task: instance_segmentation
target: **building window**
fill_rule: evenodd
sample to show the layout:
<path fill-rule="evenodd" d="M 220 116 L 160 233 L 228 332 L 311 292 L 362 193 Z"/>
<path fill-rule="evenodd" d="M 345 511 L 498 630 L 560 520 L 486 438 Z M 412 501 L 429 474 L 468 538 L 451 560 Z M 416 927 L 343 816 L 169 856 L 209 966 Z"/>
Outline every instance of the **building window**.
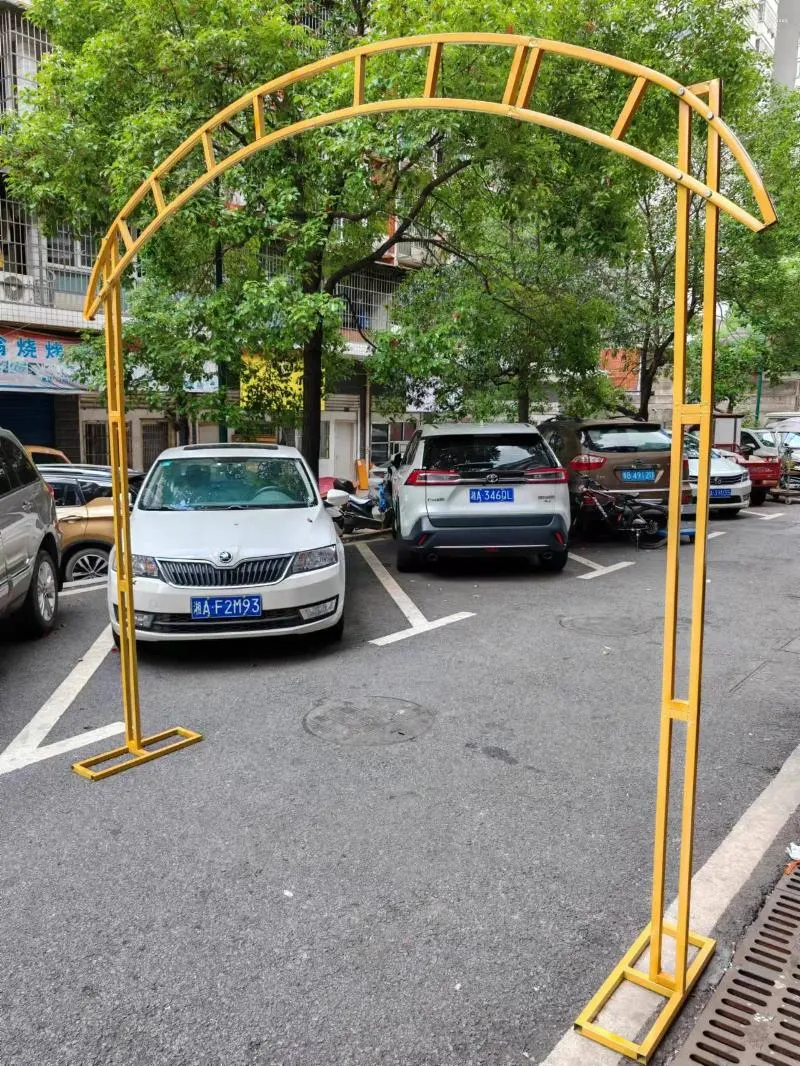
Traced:
<path fill-rule="evenodd" d="M 320 424 L 320 443 L 319 458 L 326 460 L 330 459 L 330 437 L 331 423 L 323 419 Z"/>
<path fill-rule="evenodd" d="M 87 463 L 93 465 L 108 465 L 109 461 L 108 436 L 107 424 L 100 422 L 95 423 L 84 423 L 84 451 Z"/>
<path fill-rule="evenodd" d="M 31 224 L 31 219 L 23 205 L 8 198 L 5 175 L 0 175 L 0 271 L 16 274 L 27 274 L 28 236 Z"/>
<path fill-rule="evenodd" d="M 413 422 L 376 422 L 371 423 L 370 440 L 370 460 L 372 464 L 377 466 L 386 465 L 393 454 L 404 449 L 403 445 L 411 439 L 418 426 Z"/>
<path fill-rule="evenodd" d="M 9 5 L 0 11 L 0 110 L 5 111 L 23 109 L 30 106 L 20 99 L 20 93 L 35 86 L 37 82 L 38 68 L 42 55 L 50 49 L 44 31 L 37 27 L 20 12 Z"/>
<path fill-rule="evenodd" d="M 91 465 L 102 465 L 106 466 L 110 464 L 110 456 L 108 438 L 108 427 L 106 422 L 85 422 L 83 429 L 83 435 L 85 462 Z M 127 425 L 127 467 L 132 468 L 132 437 L 130 421 Z"/>
<path fill-rule="evenodd" d="M 387 329 L 391 322 L 391 312 L 393 300 L 400 281 L 388 272 L 376 271 L 366 271 L 354 275 L 337 286 L 336 293 L 343 301 L 342 322 L 344 328 L 362 331 Z"/>
<path fill-rule="evenodd" d="M 169 447 L 169 425 L 166 421 L 142 421 L 142 461 L 144 470 L 148 470 L 162 452 Z"/>

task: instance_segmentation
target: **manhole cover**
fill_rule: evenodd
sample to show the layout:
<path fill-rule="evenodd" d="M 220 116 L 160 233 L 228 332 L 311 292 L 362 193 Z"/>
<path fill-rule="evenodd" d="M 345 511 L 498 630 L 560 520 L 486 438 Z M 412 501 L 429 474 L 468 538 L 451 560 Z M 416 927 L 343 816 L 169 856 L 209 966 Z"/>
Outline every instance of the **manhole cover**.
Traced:
<path fill-rule="evenodd" d="M 385 697 L 372 697 L 364 701 L 356 700 L 326 699 L 319 702 L 302 720 L 306 731 L 324 740 L 347 747 L 387 745 L 415 739 L 430 728 L 434 720 L 434 713 L 409 701 Z"/>

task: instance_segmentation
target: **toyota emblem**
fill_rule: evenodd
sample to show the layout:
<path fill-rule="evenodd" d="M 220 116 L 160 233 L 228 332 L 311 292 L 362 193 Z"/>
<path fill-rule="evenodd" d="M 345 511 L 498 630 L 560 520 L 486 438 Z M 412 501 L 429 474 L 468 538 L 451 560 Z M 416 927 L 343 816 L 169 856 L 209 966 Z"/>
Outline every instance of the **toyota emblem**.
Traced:
<path fill-rule="evenodd" d="M 227 563 L 231 561 L 232 557 L 231 553 L 227 550 L 223 550 L 218 553 L 218 558 L 220 562 Z"/>
<path fill-rule="evenodd" d="M 499 477 L 496 473 L 492 473 L 486 476 L 486 483 L 495 483 L 499 481 Z"/>

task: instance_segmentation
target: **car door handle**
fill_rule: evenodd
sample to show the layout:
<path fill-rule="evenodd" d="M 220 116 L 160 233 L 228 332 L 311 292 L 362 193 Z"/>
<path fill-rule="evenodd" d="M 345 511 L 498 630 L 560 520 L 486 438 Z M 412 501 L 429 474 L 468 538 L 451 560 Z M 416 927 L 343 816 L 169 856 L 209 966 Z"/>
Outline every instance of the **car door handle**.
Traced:
<path fill-rule="evenodd" d="M 82 516 L 76 515 L 70 515 L 58 519 L 59 523 L 62 524 L 70 522 L 76 522 L 84 520 Z"/>
<path fill-rule="evenodd" d="M 32 501 L 24 501 L 21 506 L 21 510 L 25 512 L 30 512 L 34 510 L 34 506 Z"/>

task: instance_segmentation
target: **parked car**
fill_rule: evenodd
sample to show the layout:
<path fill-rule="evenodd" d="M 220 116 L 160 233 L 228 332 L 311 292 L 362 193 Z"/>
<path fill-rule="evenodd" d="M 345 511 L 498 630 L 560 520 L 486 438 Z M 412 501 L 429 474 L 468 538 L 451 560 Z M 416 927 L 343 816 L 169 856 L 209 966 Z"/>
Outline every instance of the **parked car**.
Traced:
<path fill-rule="evenodd" d="M 271 444 L 234 443 L 184 446 L 163 451 L 149 472 L 133 507 L 131 525 L 136 639 L 143 641 L 199 640 L 323 632 L 328 639 L 341 639 L 344 624 L 345 562 L 341 543 L 304 459 L 295 448 Z M 119 635 L 116 583 L 109 580 L 108 607 L 115 638 Z M 114 551 L 109 565 L 115 569 Z"/>
<path fill-rule="evenodd" d="M 728 511 L 735 514 L 743 508 L 749 506 L 752 487 L 751 480 L 747 471 L 733 456 L 715 448 L 711 448 L 709 511 L 714 512 Z M 690 434 L 684 434 L 684 452 L 688 459 L 689 467 L 689 478 L 692 496 L 691 503 L 685 504 L 684 511 L 688 513 L 696 513 L 699 457 L 699 440 Z"/>
<path fill-rule="evenodd" d="M 44 635 L 54 628 L 58 610 L 60 541 L 56 523 L 56 511 L 53 497 L 17 438 L 8 431 L 0 429 L 0 618 L 15 614 L 23 631 L 28 635 L 36 637 Z"/>
<path fill-rule="evenodd" d="M 55 464 L 39 464 L 38 469 L 46 481 L 52 476 L 61 477 L 67 476 L 74 477 L 79 477 L 107 488 L 106 495 L 111 495 L 112 471 L 110 466 L 86 464 L 70 464 L 66 466 Z M 129 491 L 135 496 L 138 492 L 144 480 L 145 473 L 139 470 L 129 469 L 128 474 Z"/>
<path fill-rule="evenodd" d="M 41 464 L 48 464 L 52 465 L 57 464 L 71 464 L 71 460 L 61 451 L 57 449 L 45 446 L 35 445 L 25 445 L 25 450 L 28 455 L 37 466 Z"/>
<path fill-rule="evenodd" d="M 561 571 L 567 562 L 570 504 L 566 473 L 533 424 L 442 424 L 423 426 L 414 433 L 404 453 L 392 458 L 393 531 L 397 541 L 397 568 L 402 571 L 417 569 L 425 562 L 445 556 L 500 553 L 533 558 L 546 570 Z"/>
<path fill-rule="evenodd" d="M 607 492 L 634 494 L 643 500 L 668 505 L 670 483 L 671 445 L 670 437 L 658 424 L 620 418 L 604 419 L 580 419 L 557 416 L 541 423 L 539 428 L 544 438 L 568 472 L 571 492 L 574 498 L 580 479 L 588 474 Z M 685 503 L 690 499 L 688 482 L 681 494 Z M 683 480 L 688 481 L 688 464 L 684 459 Z"/>

